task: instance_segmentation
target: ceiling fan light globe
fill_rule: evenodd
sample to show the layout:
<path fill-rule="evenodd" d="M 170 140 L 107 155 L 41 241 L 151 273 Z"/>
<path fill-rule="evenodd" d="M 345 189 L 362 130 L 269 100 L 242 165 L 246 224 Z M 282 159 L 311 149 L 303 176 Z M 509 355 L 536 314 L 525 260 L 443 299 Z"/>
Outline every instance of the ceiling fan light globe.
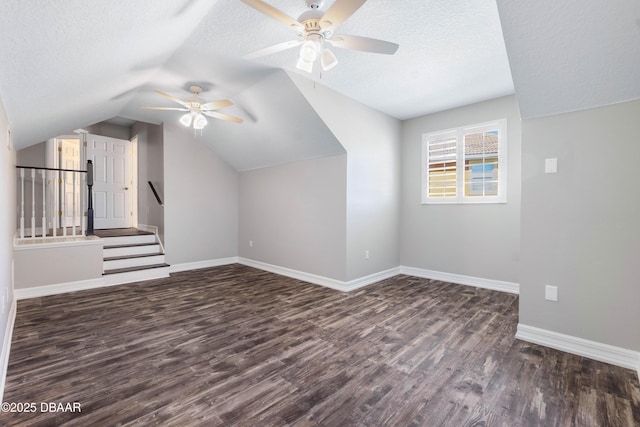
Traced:
<path fill-rule="evenodd" d="M 300 58 L 307 62 L 313 63 L 316 59 L 318 54 L 318 47 L 316 43 L 310 40 L 306 40 L 303 44 L 300 50 Z"/>
<path fill-rule="evenodd" d="M 195 116 L 195 117 L 193 121 L 193 125 L 194 129 L 199 130 L 203 129 L 207 124 L 208 123 L 205 117 L 200 113 Z"/>
<path fill-rule="evenodd" d="M 301 56 L 296 64 L 296 68 L 306 72 L 310 74 L 313 70 L 313 62 L 311 62 L 305 61 Z"/>
<path fill-rule="evenodd" d="M 179 121 L 183 126 L 188 127 L 191 125 L 192 121 L 192 115 L 191 113 L 187 113 L 180 117 Z"/>
<path fill-rule="evenodd" d="M 321 60 L 322 69 L 325 71 L 329 70 L 333 68 L 337 65 L 338 61 L 336 57 L 330 49 L 324 48 L 321 55 L 320 62 Z"/>

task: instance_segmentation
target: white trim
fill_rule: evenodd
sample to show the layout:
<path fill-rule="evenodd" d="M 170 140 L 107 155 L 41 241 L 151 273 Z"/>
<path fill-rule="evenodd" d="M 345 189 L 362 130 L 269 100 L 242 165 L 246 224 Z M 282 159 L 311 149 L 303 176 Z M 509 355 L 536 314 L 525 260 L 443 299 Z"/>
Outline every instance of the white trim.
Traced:
<path fill-rule="evenodd" d="M 14 297 L 8 315 L 7 322 L 4 334 L 4 340 L 2 346 L 2 350 L 0 354 L 0 402 L 2 402 L 6 383 L 6 378 L 8 367 L 12 337 L 16 315 L 17 305 L 16 299 Z"/>
<path fill-rule="evenodd" d="M 49 285 L 40 286 L 14 290 L 15 296 L 17 300 L 20 300 L 39 297 L 54 295 L 65 293 L 98 288 L 106 286 L 103 278 L 96 279 L 92 279 Z"/>
<path fill-rule="evenodd" d="M 395 267 L 390 269 L 382 271 L 365 276 L 346 282 L 345 287 L 347 292 L 362 288 L 366 286 L 370 285 L 389 278 L 396 276 L 400 274 L 400 267 Z"/>
<path fill-rule="evenodd" d="M 130 190 L 129 194 L 130 198 L 131 224 L 132 227 L 137 227 L 138 223 L 138 152 L 138 135 L 135 135 L 130 141 L 131 158 L 130 165 Z"/>
<path fill-rule="evenodd" d="M 62 247 L 82 246 L 99 245 L 103 245 L 103 240 L 96 236 L 86 236 L 79 235 L 75 236 L 69 236 L 65 237 L 61 236 L 41 238 L 42 237 L 18 239 L 20 238 L 15 238 L 13 247 L 14 251 L 44 249 L 52 249 Z"/>
<path fill-rule="evenodd" d="M 112 286 L 143 281 L 169 277 L 169 267 L 159 267 L 150 269 L 107 275 L 94 279 L 40 286 L 14 290 L 16 299 L 20 300 L 41 297 L 92 289 Z"/>
<path fill-rule="evenodd" d="M 151 225 L 143 224 L 138 224 L 137 228 L 140 230 L 150 232 L 155 234 L 156 240 L 160 247 L 161 253 L 164 254 L 166 253 L 165 250 L 162 240 L 160 239 L 159 232 L 159 228 L 160 227 Z"/>
<path fill-rule="evenodd" d="M 169 270 L 170 273 L 174 273 L 198 269 L 215 267 L 225 265 L 233 264 L 238 262 L 238 257 L 230 257 L 226 258 L 208 260 L 170 265 Z"/>
<path fill-rule="evenodd" d="M 519 294 L 519 284 L 511 282 L 476 277 L 450 273 L 436 271 L 404 266 L 399 267 L 401 274 L 442 281 L 458 284 L 493 290 L 515 294 Z"/>
<path fill-rule="evenodd" d="M 346 282 L 326 277 L 300 271 L 274 265 L 254 260 L 238 257 L 238 263 L 266 271 L 304 281 L 314 284 L 345 292 L 353 291 L 368 285 L 394 276 L 400 273 L 398 267 L 376 273 Z"/>
<path fill-rule="evenodd" d="M 108 286 L 119 285 L 144 281 L 169 277 L 169 267 L 157 267 L 148 269 L 112 274 L 103 275 L 104 287 Z"/>
<path fill-rule="evenodd" d="M 596 360 L 636 371 L 640 380 L 640 352 L 630 350 L 573 336 L 563 334 L 519 323 L 517 327 L 516 338 L 525 341 L 541 345 Z"/>
<path fill-rule="evenodd" d="M 501 118 L 493 121 L 459 127 L 435 132 L 422 133 L 421 170 L 421 204 L 480 204 L 507 203 L 507 140 L 507 118 Z M 465 165 L 464 140 L 465 136 L 474 133 L 492 131 L 498 130 L 498 194 L 494 196 L 465 196 Z M 456 195 L 447 197 L 429 197 L 429 163 L 428 158 L 430 143 L 439 141 L 443 139 L 455 139 L 456 143 L 455 155 L 456 171 Z"/>
<path fill-rule="evenodd" d="M 136 228 L 142 231 L 145 231 L 150 232 L 156 234 L 158 233 L 158 228 L 159 227 L 150 225 L 144 224 L 138 224 Z"/>

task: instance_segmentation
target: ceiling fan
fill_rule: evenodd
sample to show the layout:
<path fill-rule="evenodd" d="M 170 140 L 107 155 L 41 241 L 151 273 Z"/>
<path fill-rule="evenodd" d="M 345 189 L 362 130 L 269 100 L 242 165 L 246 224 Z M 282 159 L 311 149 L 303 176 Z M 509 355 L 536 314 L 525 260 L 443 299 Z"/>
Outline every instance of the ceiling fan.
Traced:
<path fill-rule="evenodd" d="M 305 0 L 306 5 L 311 9 L 305 12 L 296 20 L 261 0 L 242 0 L 243 2 L 270 17 L 286 25 L 298 33 L 298 39 L 273 45 L 245 55 L 244 58 L 251 59 L 272 54 L 302 45 L 296 68 L 311 73 L 313 69 L 313 65 L 319 55 L 322 68 L 326 71 L 337 65 L 337 59 L 328 46 L 374 53 L 387 54 L 394 54 L 398 48 L 398 44 L 366 37 L 350 35 L 334 35 L 334 30 L 362 6 L 367 0 L 338 0 L 325 12 L 320 11 L 324 0 Z"/>
<path fill-rule="evenodd" d="M 199 96 L 202 91 L 202 87 L 194 85 L 189 87 L 193 95 L 183 101 L 159 90 L 155 90 L 155 92 L 181 105 L 183 108 L 171 107 L 141 107 L 142 109 L 151 110 L 162 110 L 181 111 L 188 112 L 179 119 L 180 123 L 187 127 L 191 126 L 197 130 L 203 129 L 207 124 L 206 116 L 238 123 L 244 122 L 239 118 L 214 111 L 221 108 L 233 105 L 232 101 L 224 100 L 207 102 Z"/>

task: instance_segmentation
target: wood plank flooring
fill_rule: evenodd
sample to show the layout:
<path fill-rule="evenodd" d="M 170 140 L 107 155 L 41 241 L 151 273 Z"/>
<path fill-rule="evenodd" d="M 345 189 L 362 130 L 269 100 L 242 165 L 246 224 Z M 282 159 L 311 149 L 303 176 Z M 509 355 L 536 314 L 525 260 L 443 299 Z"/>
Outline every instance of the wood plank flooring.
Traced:
<path fill-rule="evenodd" d="M 80 402 L 82 412 L 0 413 L 0 425 L 139 426 L 159 425 L 182 426 L 509 426 L 640 426 L 640 386 L 635 372 L 515 340 L 518 298 L 514 295 L 400 275 L 351 293 L 343 293 L 239 265 L 232 265 L 175 274 L 166 279 L 20 301 L 13 338 L 4 402 Z"/>
<path fill-rule="evenodd" d="M 94 230 L 94 234 L 99 237 L 103 238 L 112 237 L 130 236 L 139 235 L 150 235 L 154 234 L 154 233 L 137 229 L 138 228 L 117 228 L 113 229 L 98 229 Z"/>

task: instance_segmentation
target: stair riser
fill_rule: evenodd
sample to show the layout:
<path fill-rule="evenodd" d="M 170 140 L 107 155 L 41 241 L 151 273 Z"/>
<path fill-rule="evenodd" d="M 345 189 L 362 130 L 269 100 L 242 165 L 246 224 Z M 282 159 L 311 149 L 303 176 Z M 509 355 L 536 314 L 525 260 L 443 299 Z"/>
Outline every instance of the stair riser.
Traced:
<path fill-rule="evenodd" d="M 104 257 L 106 258 L 120 256 L 140 255 L 147 254 L 160 254 L 160 246 L 157 244 L 154 245 L 136 246 L 116 248 L 104 248 Z"/>
<path fill-rule="evenodd" d="M 157 255 L 155 256 L 151 256 L 136 258 L 123 259 L 119 260 L 103 261 L 103 268 L 106 272 L 106 270 L 110 270 L 122 268 L 126 268 L 147 265 L 160 264 L 165 262 L 165 255 Z"/>
<path fill-rule="evenodd" d="M 102 238 L 105 246 L 124 245 L 133 244 L 156 243 L 156 239 L 155 235 L 151 234 L 149 235 L 121 236 L 119 237 L 110 237 Z"/>
<path fill-rule="evenodd" d="M 131 272 L 115 274 L 103 276 L 106 284 L 109 285 L 129 283 L 140 281 L 169 277 L 169 267 L 165 267 L 161 268 L 157 268 L 146 270 Z"/>

